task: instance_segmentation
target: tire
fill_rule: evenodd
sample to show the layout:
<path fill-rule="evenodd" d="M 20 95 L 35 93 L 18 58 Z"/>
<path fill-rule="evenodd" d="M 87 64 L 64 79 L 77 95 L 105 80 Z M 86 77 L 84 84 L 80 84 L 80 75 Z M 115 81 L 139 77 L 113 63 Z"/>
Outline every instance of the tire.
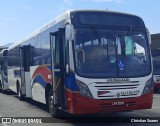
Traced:
<path fill-rule="evenodd" d="M 52 117 L 57 118 L 62 117 L 61 112 L 58 108 L 53 105 L 53 92 L 50 88 L 47 99 L 47 104 L 49 112 L 50 113 Z"/>
<path fill-rule="evenodd" d="M 24 100 L 24 96 L 22 94 L 21 88 L 19 84 L 18 85 L 17 89 L 18 87 L 17 92 L 19 100 L 23 101 Z"/>
<path fill-rule="evenodd" d="M 0 83 L 0 92 L 4 94 L 6 93 L 6 90 L 3 90 L 2 83 Z"/>

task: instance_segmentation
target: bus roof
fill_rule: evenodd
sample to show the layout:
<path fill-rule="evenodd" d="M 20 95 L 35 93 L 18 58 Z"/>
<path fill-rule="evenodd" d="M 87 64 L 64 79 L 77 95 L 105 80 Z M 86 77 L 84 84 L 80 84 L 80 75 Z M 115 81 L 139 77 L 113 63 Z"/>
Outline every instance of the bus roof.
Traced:
<path fill-rule="evenodd" d="M 27 40 L 31 39 L 32 38 L 42 32 L 46 30 L 59 22 L 63 20 L 64 20 L 68 21 L 69 19 L 70 13 L 73 12 L 100 12 L 115 13 L 125 15 L 135 16 L 136 17 L 141 18 L 137 16 L 132 14 L 125 13 L 113 11 L 107 10 L 68 10 L 59 15 L 55 18 L 44 25 L 33 32 L 19 41 L 15 43 L 8 48 L 8 50 L 10 50 L 14 48 L 18 45 L 26 41 Z"/>
<path fill-rule="evenodd" d="M 134 16 L 140 18 L 139 16 L 132 14 L 121 12 L 110 10 L 70 10 L 70 12 L 103 12 L 112 13 L 116 14 L 114 13 L 118 14 L 127 15 Z"/>

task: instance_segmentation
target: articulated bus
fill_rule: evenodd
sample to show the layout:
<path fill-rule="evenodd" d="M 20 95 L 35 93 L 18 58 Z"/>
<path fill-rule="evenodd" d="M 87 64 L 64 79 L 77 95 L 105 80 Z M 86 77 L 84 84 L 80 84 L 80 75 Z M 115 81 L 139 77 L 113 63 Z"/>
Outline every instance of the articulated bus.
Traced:
<path fill-rule="evenodd" d="M 8 52 L 8 76 L 9 88 L 18 94 L 19 99 L 22 100 L 26 97 L 45 104 L 49 107 L 49 111 L 53 117 L 57 117 L 64 111 L 74 115 L 98 113 L 116 112 L 143 109 L 148 109 L 152 107 L 153 93 L 152 72 L 152 68 L 150 48 L 150 35 L 143 21 L 140 17 L 134 15 L 123 13 L 109 11 L 93 10 L 75 10 L 73 11 L 67 11 L 57 17 L 22 40 L 9 47 Z"/>
<path fill-rule="evenodd" d="M 8 60 L 7 56 L 8 54 L 8 50 L 7 49 L 3 49 L 0 53 L 0 92 L 5 93 L 6 93 L 9 88 L 8 83 L 7 66 L 7 58 Z"/>

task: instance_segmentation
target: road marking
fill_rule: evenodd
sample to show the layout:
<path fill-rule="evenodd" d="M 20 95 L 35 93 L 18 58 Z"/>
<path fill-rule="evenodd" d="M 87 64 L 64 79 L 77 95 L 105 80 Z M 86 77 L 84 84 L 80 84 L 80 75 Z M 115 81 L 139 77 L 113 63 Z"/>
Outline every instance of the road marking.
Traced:
<path fill-rule="evenodd" d="M 9 126 L 5 123 L 2 123 L 3 126 Z M 1 113 L 0 115 L 1 120 L 2 118 Z"/>
<path fill-rule="evenodd" d="M 143 116 L 148 117 L 155 117 L 153 116 L 152 116 L 140 113 L 136 112 L 132 112 L 132 113 Z"/>

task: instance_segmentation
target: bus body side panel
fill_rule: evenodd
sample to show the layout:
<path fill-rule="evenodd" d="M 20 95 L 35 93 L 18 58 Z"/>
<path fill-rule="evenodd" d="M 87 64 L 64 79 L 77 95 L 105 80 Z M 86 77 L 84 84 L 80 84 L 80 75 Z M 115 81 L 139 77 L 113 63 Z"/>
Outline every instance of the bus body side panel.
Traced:
<path fill-rule="evenodd" d="M 9 68 L 8 71 L 8 79 L 9 89 L 10 89 L 16 93 L 17 93 L 17 89 L 16 84 L 18 81 L 20 83 L 21 82 L 20 73 L 20 68 L 14 68 L 16 69 L 12 68 Z"/>
<path fill-rule="evenodd" d="M 8 90 L 9 89 L 8 80 L 7 78 L 9 77 L 5 78 L 4 76 L 3 78 L 4 90 Z M 7 80 L 6 81 L 6 79 L 7 79 Z"/>
<path fill-rule="evenodd" d="M 31 72 L 31 76 L 32 80 L 31 78 L 32 95 L 32 99 L 38 101 L 42 103 L 46 103 L 45 94 L 45 89 L 47 84 L 51 84 L 51 72 L 50 68 L 51 69 L 50 65 L 42 65 L 38 66 L 31 66 L 30 68 Z"/>

